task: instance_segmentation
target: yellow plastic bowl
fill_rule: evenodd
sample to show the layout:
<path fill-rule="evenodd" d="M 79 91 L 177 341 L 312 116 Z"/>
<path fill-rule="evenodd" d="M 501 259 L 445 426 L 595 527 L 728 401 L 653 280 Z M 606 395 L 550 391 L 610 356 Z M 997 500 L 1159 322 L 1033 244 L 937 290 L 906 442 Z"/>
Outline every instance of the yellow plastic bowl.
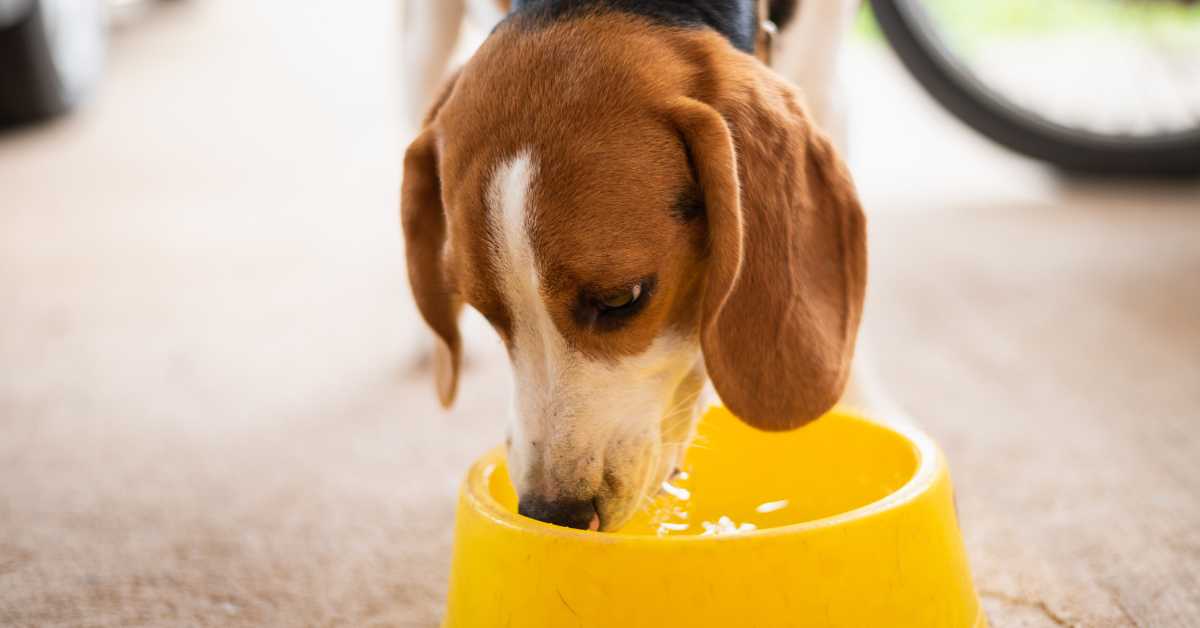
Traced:
<path fill-rule="evenodd" d="M 487 454 L 470 469 L 459 498 L 446 628 L 516 627 L 590 627 L 617 628 L 712 627 L 981 628 L 987 625 L 973 585 L 956 518 L 952 489 L 943 455 L 928 437 L 912 429 L 887 426 L 838 410 L 803 429 L 786 433 L 764 433 L 745 426 L 723 409 L 712 409 L 703 419 L 695 446 L 688 452 L 687 474 L 620 532 L 603 534 L 551 526 L 515 514 L 516 498 L 505 468 L 502 448 Z M 703 534 L 740 527 L 741 533 Z"/>

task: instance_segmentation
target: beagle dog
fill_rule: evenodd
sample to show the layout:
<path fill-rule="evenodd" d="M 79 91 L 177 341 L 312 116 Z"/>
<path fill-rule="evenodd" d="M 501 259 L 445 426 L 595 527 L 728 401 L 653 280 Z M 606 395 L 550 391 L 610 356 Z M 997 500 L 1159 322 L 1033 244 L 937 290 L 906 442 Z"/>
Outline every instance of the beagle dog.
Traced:
<path fill-rule="evenodd" d="M 850 176 L 827 136 L 812 123 L 803 94 L 762 60 L 779 57 L 796 3 L 773 0 L 766 16 L 755 0 L 518 0 L 474 55 L 439 91 L 404 159 L 401 211 L 410 282 L 418 309 L 437 338 L 434 363 L 438 396 L 448 406 L 455 397 L 462 345 L 457 319 L 464 304 L 479 311 L 502 338 L 511 360 L 515 386 L 507 461 L 523 515 L 569 527 L 607 531 L 621 528 L 679 465 L 701 411 L 701 392 L 709 381 L 724 404 L 744 422 L 765 430 L 795 429 L 827 412 L 843 392 L 853 356 L 866 285 L 865 221 Z M 782 31 L 774 40 L 759 25 L 768 16 Z"/>

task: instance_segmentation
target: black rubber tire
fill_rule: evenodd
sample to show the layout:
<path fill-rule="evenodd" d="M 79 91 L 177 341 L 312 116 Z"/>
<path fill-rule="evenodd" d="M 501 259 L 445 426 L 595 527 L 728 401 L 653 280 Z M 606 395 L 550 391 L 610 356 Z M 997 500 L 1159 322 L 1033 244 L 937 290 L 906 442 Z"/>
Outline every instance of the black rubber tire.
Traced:
<path fill-rule="evenodd" d="M 60 114 L 72 108 L 88 90 L 98 77 L 88 77 L 84 84 L 73 88 L 65 83 L 53 60 L 41 3 L 36 1 L 31 3 L 25 15 L 0 31 L 0 124 L 9 125 L 41 119 Z"/>
<path fill-rule="evenodd" d="M 957 69 L 943 55 L 934 42 L 920 31 L 922 27 L 912 10 L 901 6 L 913 0 L 869 0 L 875 17 L 886 39 L 903 64 L 930 95 L 953 115 L 973 129 L 1001 145 L 1026 156 L 1052 164 L 1066 170 L 1086 174 L 1160 176 L 1190 176 L 1200 174 L 1200 127 L 1164 137 L 1130 138 L 1105 137 L 1054 124 L 1006 103 Z"/>

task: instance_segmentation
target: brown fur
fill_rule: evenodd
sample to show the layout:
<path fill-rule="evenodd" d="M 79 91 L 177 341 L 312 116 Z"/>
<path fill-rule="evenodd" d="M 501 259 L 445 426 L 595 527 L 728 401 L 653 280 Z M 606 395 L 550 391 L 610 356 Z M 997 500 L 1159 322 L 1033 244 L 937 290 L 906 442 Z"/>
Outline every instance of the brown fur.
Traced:
<path fill-rule="evenodd" d="M 441 339 L 439 386 L 444 403 L 452 399 L 461 344 L 455 323 L 460 302 L 477 307 L 509 342 L 505 308 L 491 260 L 486 195 L 495 165 L 528 148 L 536 156 L 538 171 L 531 197 L 531 238 L 543 279 L 543 296 L 560 332 L 583 353 L 610 358 L 640 352 L 668 328 L 701 340 L 709 373 L 724 402 L 748 423 L 767 429 L 792 428 L 819 416 L 835 402 L 845 383 L 861 311 L 865 281 L 865 226 L 849 176 L 825 138 L 812 129 L 794 91 L 766 67 L 711 31 L 665 28 L 618 13 L 538 26 L 509 21 L 488 39 L 432 111 L 425 130 L 406 155 L 402 205 L 412 287 L 421 312 Z M 653 273 L 659 285 L 644 311 L 622 329 L 604 332 L 581 326 L 570 314 L 581 292 L 619 287 Z M 707 215 L 687 222 L 674 214 L 675 203 L 697 185 L 702 191 Z"/>

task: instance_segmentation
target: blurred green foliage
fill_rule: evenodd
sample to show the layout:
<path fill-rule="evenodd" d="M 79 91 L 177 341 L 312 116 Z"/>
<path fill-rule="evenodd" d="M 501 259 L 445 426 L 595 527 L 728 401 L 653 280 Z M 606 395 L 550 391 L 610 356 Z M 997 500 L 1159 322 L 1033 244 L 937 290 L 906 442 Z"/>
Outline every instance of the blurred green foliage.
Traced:
<path fill-rule="evenodd" d="M 952 32 L 955 40 L 962 43 L 1017 36 L 1055 34 L 1076 30 L 1100 31 L 1105 30 L 1133 32 L 1158 40 L 1200 45 L 1200 2 L 1183 2 L 1167 0 L 904 0 L 922 3 L 944 31 Z M 863 39 L 880 40 L 881 36 L 868 4 L 864 1 L 864 8 L 857 17 L 856 32 Z"/>

